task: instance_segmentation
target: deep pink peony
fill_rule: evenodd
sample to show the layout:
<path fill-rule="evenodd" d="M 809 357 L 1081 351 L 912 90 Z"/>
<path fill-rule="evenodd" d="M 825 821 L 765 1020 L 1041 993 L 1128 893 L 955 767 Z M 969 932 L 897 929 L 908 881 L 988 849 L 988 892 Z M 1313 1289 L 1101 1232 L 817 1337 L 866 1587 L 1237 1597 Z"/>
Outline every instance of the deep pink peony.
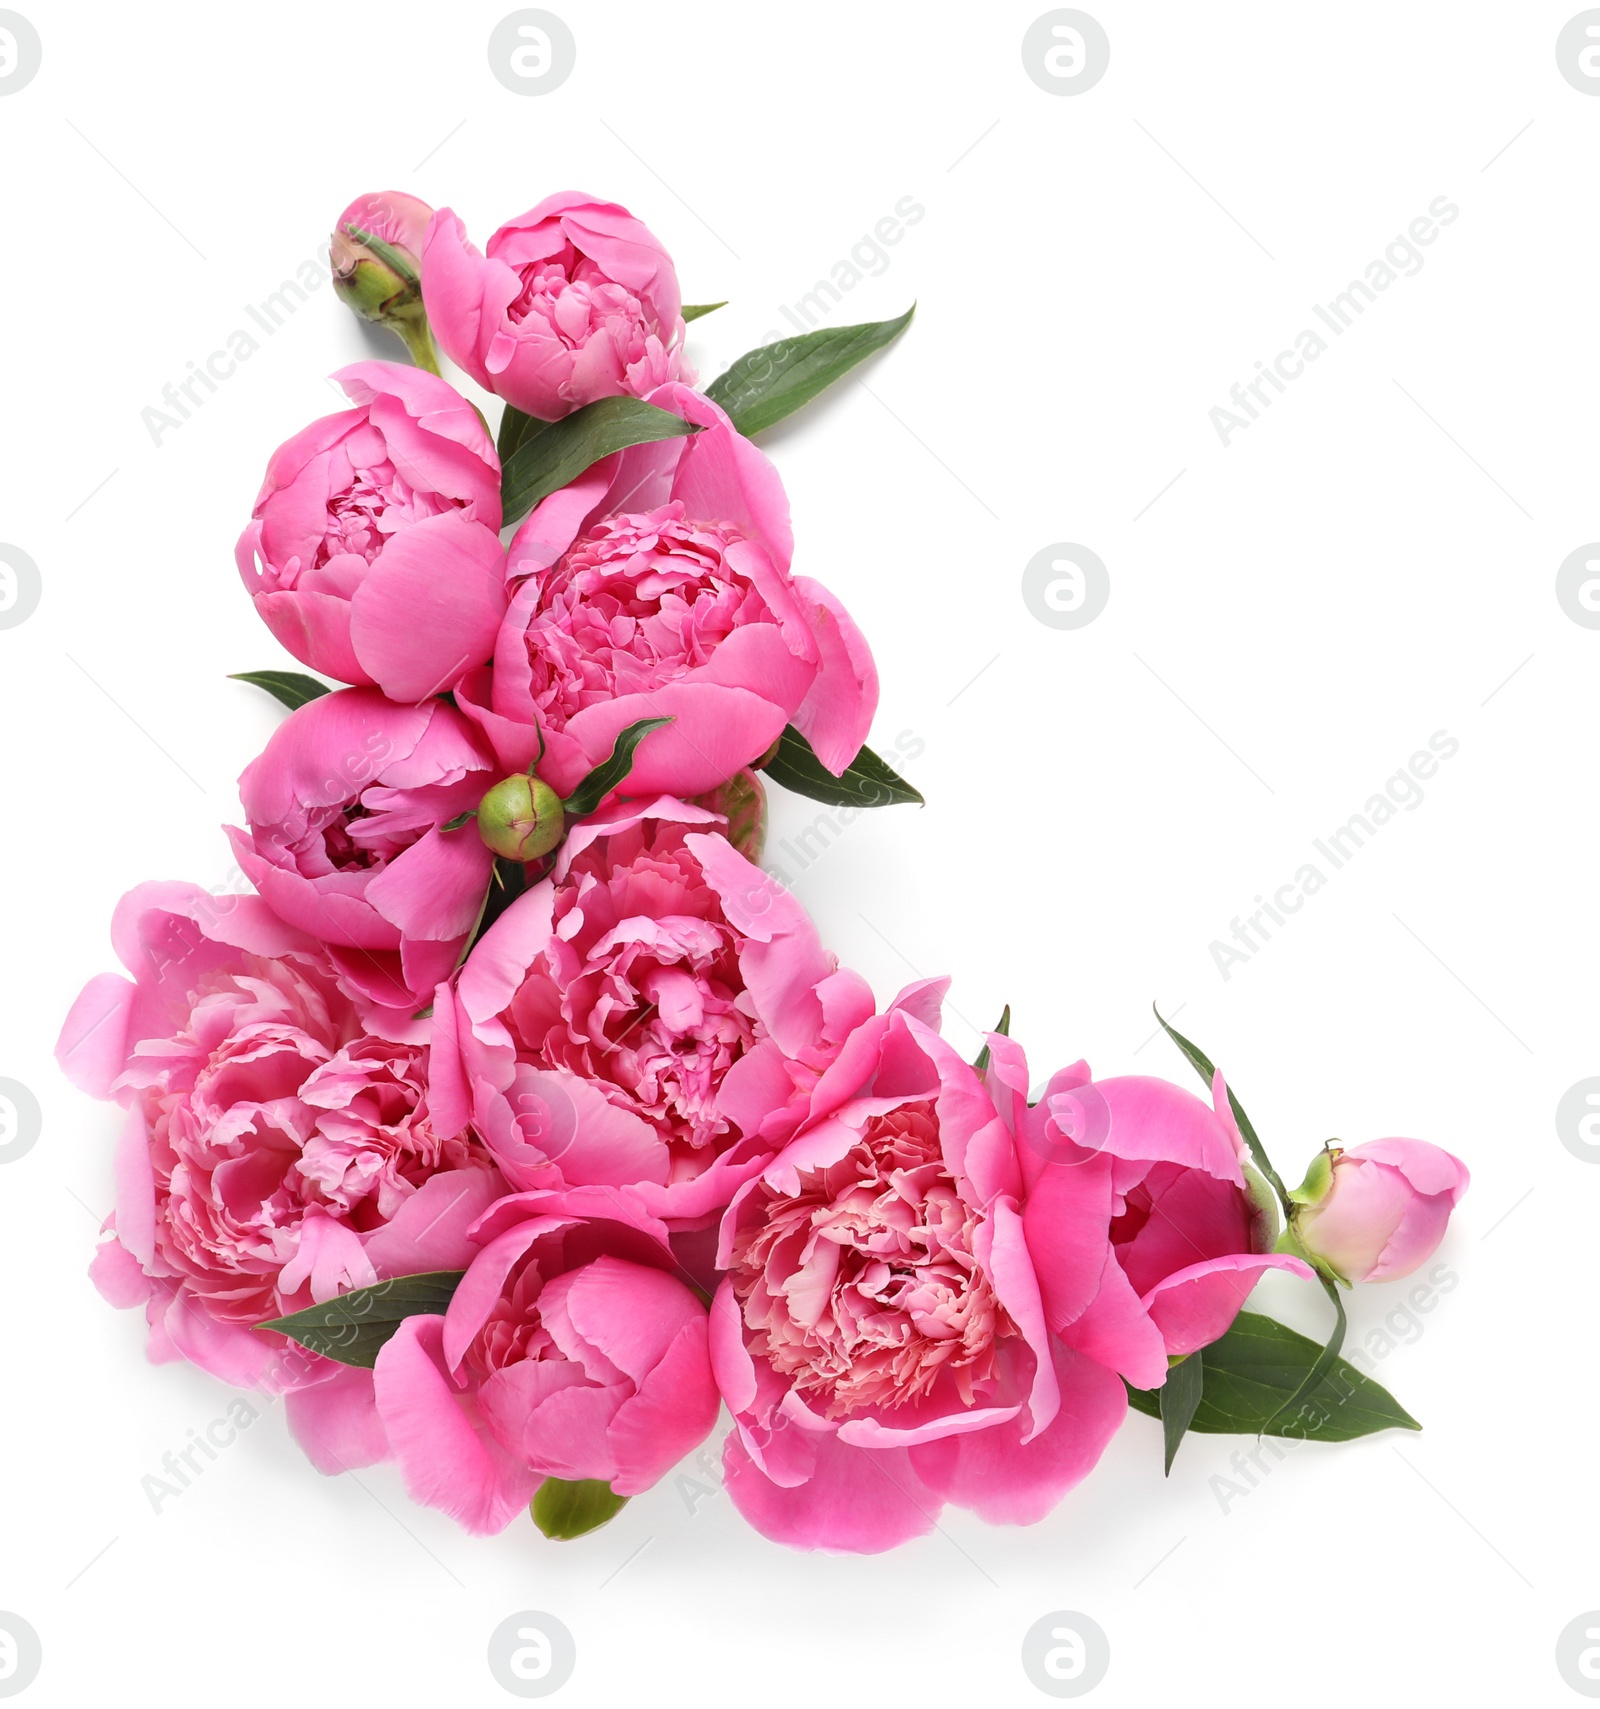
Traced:
<path fill-rule="evenodd" d="M 1095 1082 L 1083 1062 L 1056 1073 L 1037 1107 L 1026 1108 L 1027 1064 L 1010 1041 L 996 1049 L 996 1071 L 1011 1090 L 1028 1190 L 1024 1224 L 1051 1328 L 1063 1341 L 1145 1389 L 1164 1384 L 1169 1357 L 1189 1354 L 1223 1335 L 1264 1271 L 1281 1268 L 1309 1278 L 1312 1272 L 1300 1259 L 1271 1252 L 1277 1221 L 1264 1181 L 1246 1171 L 1247 1152 L 1218 1075 L 1212 1107 L 1176 1085 L 1154 1078 L 1124 1077 Z"/>
<path fill-rule="evenodd" d="M 706 1436 L 717 1418 L 718 1398 L 708 1362 L 706 1309 L 676 1276 L 665 1230 L 622 1193 L 596 1188 L 506 1198 L 474 1230 L 482 1245 L 444 1315 L 410 1317 L 379 1354 L 375 1374 L 377 1407 L 409 1491 L 416 1500 L 445 1510 L 475 1532 L 498 1531 L 525 1507 L 543 1477 L 604 1480 L 619 1495 L 641 1494 Z"/>
<path fill-rule="evenodd" d="M 153 1360 L 185 1357 L 232 1384 L 288 1392 L 291 1423 L 312 1459 L 325 1471 L 383 1456 L 368 1374 L 310 1354 L 250 1326 L 390 1276 L 464 1265 L 475 1250 L 465 1231 L 506 1188 L 479 1145 L 440 1134 L 429 1115 L 427 1046 L 374 1034 L 372 1022 L 393 1023 L 346 996 L 319 944 L 278 919 L 256 896 L 215 897 L 193 885 L 154 883 L 124 897 L 113 919 L 113 943 L 132 980 L 105 973 L 86 986 L 66 1021 L 56 1053 L 80 1089 L 124 1104 L 129 1116 L 117 1153 L 114 1234 L 97 1255 L 91 1274 L 108 1302 L 146 1308 Z"/>
<path fill-rule="evenodd" d="M 1293 1232 L 1307 1252 L 1325 1261 L 1347 1281 L 1387 1281 L 1410 1275 L 1433 1254 L 1445 1234 L 1451 1212 L 1470 1183 L 1466 1166 L 1442 1148 L 1415 1139 L 1391 1138 L 1348 1148 L 1330 1147 L 1328 1170 L 1313 1201 L 1298 1208 Z"/>
<path fill-rule="evenodd" d="M 553 195 L 493 233 L 482 254 L 468 241 L 462 221 L 449 208 L 438 210 L 427 231 L 422 263 L 423 298 L 436 338 L 447 355 L 472 378 L 526 414 L 553 421 L 597 399 L 615 395 L 646 396 L 664 381 L 685 377 L 680 351 L 684 333 L 678 282 L 667 252 L 647 228 L 620 206 L 568 191 Z"/>
<path fill-rule="evenodd" d="M 564 846 L 554 875 L 517 900 L 475 946 L 459 977 L 453 1011 L 436 1010 L 435 1110 L 448 1132 L 473 1125 L 514 1187 L 531 1190 L 597 1185 L 629 1188 L 648 1211 L 680 1228 L 708 1220 L 793 1130 L 807 1089 L 831 1062 L 846 1034 L 873 1010 L 870 989 L 823 950 L 811 921 L 794 898 L 732 849 L 707 810 L 664 798 L 651 805 L 624 802 L 579 825 Z"/>
<path fill-rule="evenodd" d="M 654 394 L 652 401 L 702 426 L 692 437 L 636 447 L 606 459 L 535 508 L 514 538 L 506 560 L 510 605 L 496 641 L 493 672 L 474 672 L 457 689 L 464 709 L 482 722 L 508 770 L 528 766 L 546 741 L 540 772 L 562 793 L 608 756 L 620 731 L 645 717 L 672 716 L 674 723 L 645 737 L 628 780 L 629 795 L 710 791 L 764 753 L 792 721 L 835 775 L 853 760 L 867 736 L 877 701 L 877 675 L 867 643 L 841 606 L 819 583 L 791 575 L 792 539 L 786 495 L 768 458 L 735 431 L 718 405 L 678 384 Z"/>
<path fill-rule="evenodd" d="M 269 629 L 297 659 L 337 680 L 379 688 L 398 702 L 424 701 L 489 656 L 505 603 L 499 530 L 502 516 L 499 461 L 480 416 L 447 382 L 417 368 L 369 360 L 335 374 L 356 407 L 313 422 L 274 453 L 251 522 L 239 540 L 236 556 L 241 578 Z"/>
<path fill-rule="evenodd" d="M 728 1488 L 740 1512 L 765 1535 L 795 1547 L 877 1552 L 931 1530 L 948 1501 L 1002 1524 L 1037 1521 L 1092 1468 L 1126 1412 L 1126 1392 L 1109 1369 L 1052 1342 L 1023 1232 L 1024 1175 L 1016 1137 L 978 1074 L 934 1030 L 940 986 L 923 985 L 859 1027 L 811 1093 L 805 1121 L 784 1150 L 738 1191 L 724 1218 L 719 1260 L 728 1270 L 712 1308 L 712 1365 L 736 1426 L 724 1445 Z M 1105 1250 L 1103 1226 L 1090 1244 Z"/>
<path fill-rule="evenodd" d="M 400 706 L 371 689 L 351 688 L 318 698 L 292 712 L 240 778 L 240 792 L 249 830 L 227 829 L 239 865 L 274 910 L 287 922 L 325 941 L 346 983 L 391 1006 L 421 1006 L 456 966 L 481 910 L 494 859 L 471 824 L 446 832 L 440 828 L 476 804 L 500 773 L 473 725 L 442 701 Z"/>

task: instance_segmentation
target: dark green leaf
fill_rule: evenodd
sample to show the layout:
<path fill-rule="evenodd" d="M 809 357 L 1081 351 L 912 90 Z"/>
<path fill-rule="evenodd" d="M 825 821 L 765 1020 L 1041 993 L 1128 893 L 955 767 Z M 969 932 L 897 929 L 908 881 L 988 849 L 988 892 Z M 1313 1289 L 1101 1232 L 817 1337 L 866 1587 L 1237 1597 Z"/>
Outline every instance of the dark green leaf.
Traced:
<path fill-rule="evenodd" d="M 588 1534 L 609 1522 L 625 1505 L 629 1498 L 614 1494 L 607 1482 L 596 1479 L 570 1481 L 547 1477 L 536 1492 L 530 1505 L 530 1512 L 535 1524 L 546 1537 L 557 1540 L 568 1540 Z"/>
<path fill-rule="evenodd" d="M 444 1313 L 465 1271 L 441 1271 L 394 1278 L 343 1295 L 285 1317 L 266 1321 L 254 1327 L 282 1333 L 310 1350 L 347 1365 L 372 1368 L 379 1353 L 403 1320 L 415 1314 Z"/>
<path fill-rule="evenodd" d="M 1339 1360 L 1347 1327 L 1346 1313 L 1336 1284 L 1326 1276 L 1319 1274 L 1318 1278 L 1333 1304 L 1335 1315 L 1335 1326 L 1328 1340 L 1294 1392 L 1286 1399 L 1271 1423 L 1295 1418 L 1300 1407 L 1319 1387 L 1327 1374 Z"/>
<path fill-rule="evenodd" d="M 684 305 L 681 311 L 685 322 L 691 322 L 711 313 L 726 305 L 726 300 L 717 303 L 690 305 Z"/>
<path fill-rule="evenodd" d="M 460 828 L 477 817 L 476 810 L 468 810 L 457 815 L 440 827 L 442 832 L 450 832 Z"/>
<path fill-rule="evenodd" d="M 1009 1037 L 1011 1014 L 1009 1003 L 1003 1009 L 1001 1017 L 993 1030 L 1003 1036 Z M 985 1072 L 989 1065 L 991 1053 L 989 1044 L 986 1042 L 975 1061 L 974 1066 L 979 1073 Z"/>
<path fill-rule="evenodd" d="M 804 736 L 791 725 L 784 730 L 775 753 L 762 767 L 770 778 L 795 793 L 834 806 L 868 807 L 901 804 L 924 804 L 924 797 L 867 747 L 861 749 L 842 775 L 836 777 L 822 764 Z"/>
<path fill-rule="evenodd" d="M 528 415 L 508 404 L 504 407 L 496 442 L 497 455 L 503 466 L 520 446 L 545 429 L 550 424 Z"/>
<path fill-rule="evenodd" d="M 1203 1353 L 1196 1351 L 1169 1367 L 1166 1383 L 1157 1393 L 1164 1434 L 1164 1473 L 1169 1475 L 1177 1449 L 1189 1427 L 1202 1397 L 1204 1372 Z"/>
<path fill-rule="evenodd" d="M 624 729 L 617 738 L 610 756 L 586 775 L 561 805 L 568 816 L 581 817 L 594 812 L 604 798 L 622 783 L 631 769 L 635 752 L 642 740 L 653 731 L 674 721 L 669 715 L 640 720 Z"/>
<path fill-rule="evenodd" d="M 632 446 L 689 435 L 699 430 L 680 417 L 640 399 L 614 395 L 584 406 L 561 420 L 543 426 L 537 433 L 526 432 L 502 467 L 503 522 L 508 525 L 519 521 L 540 501 L 564 487 L 602 458 Z"/>
<path fill-rule="evenodd" d="M 1228 1092 L 1230 1107 L 1257 1167 L 1273 1188 L 1282 1206 L 1286 1219 L 1290 1208 L 1286 1187 L 1273 1166 L 1250 1120 L 1230 1086 Z M 1152 1004 L 1152 1008 L 1161 1027 L 1178 1047 L 1210 1091 L 1215 1074 L 1214 1065 L 1199 1048 L 1169 1025 Z"/>
<path fill-rule="evenodd" d="M 264 689 L 292 711 L 314 699 L 331 692 L 330 686 L 305 674 L 279 670 L 268 670 L 259 672 L 231 673 L 229 679 L 247 682 Z"/>
<path fill-rule="evenodd" d="M 738 431 L 750 437 L 789 415 L 876 351 L 890 343 L 910 323 L 916 305 L 894 320 L 821 330 L 749 351 L 706 387 L 706 394 L 726 410 Z"/>
<path fill-rule="evenodd" d="M 1199 1433 L 1263 1434 L 1329 1442 L 1354 1439 L 1387 1428 L 1422 1428 L 1386 1390 L 1335 1353 L 1313 1388 L 1302 1397 L 1292 1413 L 1284 1409 L 1321 1362 L 1325 1351 L 1314 1341 L 1263 1315 L 1244 1311 L 1225 1335 L 1204 1349 L 1203 1391 L 1188 1428 Z M 1130 1404 L 1151 1417 L 1161 1417 L 1160 1391 L 1129 1389 Z"/>

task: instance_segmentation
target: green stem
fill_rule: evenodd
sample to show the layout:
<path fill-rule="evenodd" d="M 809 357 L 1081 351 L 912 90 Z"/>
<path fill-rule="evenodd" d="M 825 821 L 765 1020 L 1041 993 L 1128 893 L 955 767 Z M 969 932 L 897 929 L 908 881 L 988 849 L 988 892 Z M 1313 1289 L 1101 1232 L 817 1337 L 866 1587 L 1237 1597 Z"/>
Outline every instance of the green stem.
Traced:
<path fill-rule="evenodd" d="M 404 342 L 415 364 L 438 377 L 441 373 L 438 357 L 426 316 L 420 312 L 414 317 L 394 317 L 387 322 Z"/>

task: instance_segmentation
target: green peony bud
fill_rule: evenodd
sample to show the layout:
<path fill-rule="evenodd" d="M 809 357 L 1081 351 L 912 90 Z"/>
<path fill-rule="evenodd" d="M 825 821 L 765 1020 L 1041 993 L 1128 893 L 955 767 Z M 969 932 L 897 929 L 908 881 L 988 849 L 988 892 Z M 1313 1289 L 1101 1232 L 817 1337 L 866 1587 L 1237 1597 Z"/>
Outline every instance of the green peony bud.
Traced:
<path fill-rule="evenodd" d="M 478 831 L 485 845 L 501 858 L 529 862 L 549 853 L 563 839 L 565 814 L 561 800 L 547 783 L 535 776 L 519 773 L 501 780 L 484 795 L 477 810 Z"/>

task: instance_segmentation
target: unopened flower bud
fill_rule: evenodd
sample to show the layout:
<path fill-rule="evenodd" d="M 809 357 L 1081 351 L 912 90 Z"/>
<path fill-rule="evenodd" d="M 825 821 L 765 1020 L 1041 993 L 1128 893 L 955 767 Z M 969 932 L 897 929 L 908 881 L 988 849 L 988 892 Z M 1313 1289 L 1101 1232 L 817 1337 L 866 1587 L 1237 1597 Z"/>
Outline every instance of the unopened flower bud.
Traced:
<path fill-rule="evenodd" d="M 1302 1185 L 1292 1192 L 1292 1232 L 1284 1236 L 1322 1268 L 1348 1282 L 1393 1280 L 1411 1274 L 1434 1253 L 1444 1235 L 1451 1211 L 1469 1183 L 1469 1172 L 1455 1157 L 1430 1143 L 1408 1139 L 1386 1139 L 1347 1149 L 1329 1145 L 1314 1161 Z"/>
<path fill-rule="evenodd" d="M 332 279 L 337 294 L 362 318 L 388 326 L 404 340 L 419 366 L 439 372 L 422 300 L 420 280 L 420 252 L 432 210 L 426 203 L 400 192 L 380 192 L 360 197 L 342 213 L 330 240 Z"/>
<path fill-rule="evenodd" d="M 694 803 L 722 815 L 727 822 L 726 839 L 739 853 L 754 864 L 760 864 L 765 842 L 767 823 L 766 793 L 761 780 L 751 768 L 744 768 L 715 789 L 694 798 Z"/>
<path fill-rule="evenodd" d="M 564 832 L 564 808 L 554 789 L 537 777 L 519 772 L 494 785 L 483 797 L 477 810 L 477 824 L 482 841 L 498 856 L 527 863 L 547 854 L 559 844 Z"/>

